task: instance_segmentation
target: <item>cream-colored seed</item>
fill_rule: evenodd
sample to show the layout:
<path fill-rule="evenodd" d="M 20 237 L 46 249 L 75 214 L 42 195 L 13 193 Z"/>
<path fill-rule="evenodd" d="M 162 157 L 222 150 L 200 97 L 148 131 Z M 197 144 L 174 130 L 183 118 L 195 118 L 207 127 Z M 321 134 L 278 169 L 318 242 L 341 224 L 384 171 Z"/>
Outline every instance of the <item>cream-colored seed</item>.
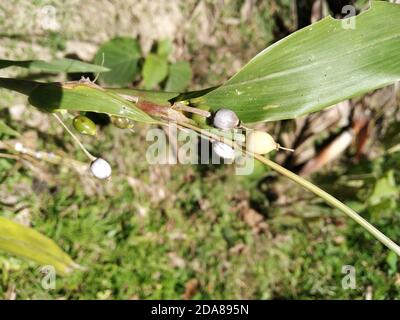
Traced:
<path fill-rule="evenodd" d="M 253 153 L 260 154 L 266 154 L 270 152 L 279 148 L 279 145 L 276 143 L 271 135 L 265 132 L 261 131 L 254 130 L 247 133 L 246 140 L 246 149 L 251 152 Z"/>

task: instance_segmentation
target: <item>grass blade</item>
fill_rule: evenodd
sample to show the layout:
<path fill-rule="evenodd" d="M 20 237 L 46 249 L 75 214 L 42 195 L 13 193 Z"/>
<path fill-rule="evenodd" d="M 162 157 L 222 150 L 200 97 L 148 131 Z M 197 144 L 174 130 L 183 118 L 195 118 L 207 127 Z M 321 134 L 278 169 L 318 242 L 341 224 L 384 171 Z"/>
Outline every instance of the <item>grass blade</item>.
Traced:
<path fill-rule="evenodd" d="M 0 69 L 12 66 L 27 68 L 33 72 L 58 73 L 89 73 L 106 72 L 110 69 L 101 66 L 84 62 L 78 60 L 63 58 L 65 59 L 58 59 L 48 62 L 41 60 L 27 60 L 23 61 L 7 60 L 0 60 Z"/>
<path fill-rule="evenodd" d="M 60 249 L 54 241 L 46 237 L 33 229 L 24 226 L 3 217 L 0 217 L 0 249 L 12 254 L 34 261 L 42 265 L 52 265 L 60 275 L 67 275 L 75 269 L 80 268 L 69 256 Z"/>

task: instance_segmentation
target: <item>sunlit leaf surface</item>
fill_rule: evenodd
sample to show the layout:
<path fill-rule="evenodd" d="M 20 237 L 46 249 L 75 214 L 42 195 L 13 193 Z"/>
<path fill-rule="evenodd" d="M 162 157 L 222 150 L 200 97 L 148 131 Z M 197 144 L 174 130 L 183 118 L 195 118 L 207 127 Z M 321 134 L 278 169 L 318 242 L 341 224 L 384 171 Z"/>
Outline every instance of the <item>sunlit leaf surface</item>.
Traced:
<path fill-rule="evenodd" d="M 320 110 L 343 100 L 392 83 L 400 79 L 400 5 L 386 2 L 372 2 L 372 8 L 356 17 L 354 21 L 354 29 L 351 28 L 351 22 L 347 20 L 338 20 L 328 17 L 289 36 L 269 47 L 256 56 L 242 69 L 224 84 L 198 100 L 200 105 L 205 104 L 214 109 L 225 107 L 235 110 L 243 121 L 248 122 L 278 120 L 292 118 Z"/>

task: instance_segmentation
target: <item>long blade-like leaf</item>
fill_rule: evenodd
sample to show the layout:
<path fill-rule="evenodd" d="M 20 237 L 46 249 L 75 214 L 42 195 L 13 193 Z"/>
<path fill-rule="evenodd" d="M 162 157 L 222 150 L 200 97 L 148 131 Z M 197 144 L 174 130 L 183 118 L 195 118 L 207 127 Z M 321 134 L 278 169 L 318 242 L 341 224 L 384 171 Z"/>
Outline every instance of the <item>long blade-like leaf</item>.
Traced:
<path fill-rule="evenodd" d="M 27 60 L 23 61 L 7 60 L 0 60 L 0 69 L 12 66 L 16 66 L 30 69 L 30 71 L 38 72 L 55 73 L 59 73 L 63 72 L 70 73 L 102 72 L 106 72 L 110 70 L 109 69 L 98 65 L 87 63 L 78 60 L 63 58 L 65 59 L 58 59 L 48 62 L 41 60 Z"/>
<path fill-rule="evenodd" d="M 328 17 L 287 37 L 264 50 L 254 58 L 234 76 L 221 86 L 197 100 L 200 105 L 207 105 L 212 109 L 226 107 L 236 111 L 241 120 L 247 122 L 279 120 L 293 118 L 319 110 L 343 100 L 392 83 L 400 79 L 400 5 L 386 2 L 372 2 L 372 7 L 367 11 L 354 18 L 354 29 L 351 28 L 351 20 L 338 20 Z"/>
<path fill-rule="evenodd" d="M 18 92 L 22 94 L 28 95 L 36 88 L 42 83 L 33 81 L 16 79 L 9 78 L 0 78 L 0 88 L 3 88 Z"/>
<path fill-rule="evenodd" d="M 139 108 L 132 102 L 125 99 L 116 93 L 104 89 L 89 82 L 53 83 L 43 83 L 32 81 L 27 81 L 14 79 L 0 78 L 0 87 L 5 88 L 25 94 L 29 96 L 29 102 L 34 106 L 45 111 L 51 112 L 58 110 L 65 110 L 88 111 L 126 117 L 135 121 L 149 123 L 157 123 L 158 121 L 152 118 L 146 113 Z"/>
<path fill-rule="evenodd" d="M 176 92 L 170 92 L 160 91 L 146 90 L 126 88 L 106 88 L 107 91 L 122 95 L 136 97 L 140 100 L 146 101 L 158 104 L 164 106 L 171 106 L 170 100 L 171 100 L 179 96 L 180 94 Z"/>
<path fill-rule="evenodd" d="M 29 96 L 29 102 L 34 106 L 48 111 L 63 110 L 89 111 L 124 117 L 140 122 L 151 123 L 158 123 L 152 118 L 146 113 L 137 107 L 131 102 L 124 99 L 115 93 L 109 92 L 99 87 L 83 83 L 63 84 L 52 83 L 39 85 Z"/>
<path fill-rule="evenodd" d="M 0 217 L 0 249 L 12 254 L 34 261 L 42 265 L 52 265 L 60 275 L 66 275 L 75 269 L 80 268 L 69 256 L 60 249 L 54 241 L 46 237 L 33 229 L 24 226 L 3 217 Z"/>

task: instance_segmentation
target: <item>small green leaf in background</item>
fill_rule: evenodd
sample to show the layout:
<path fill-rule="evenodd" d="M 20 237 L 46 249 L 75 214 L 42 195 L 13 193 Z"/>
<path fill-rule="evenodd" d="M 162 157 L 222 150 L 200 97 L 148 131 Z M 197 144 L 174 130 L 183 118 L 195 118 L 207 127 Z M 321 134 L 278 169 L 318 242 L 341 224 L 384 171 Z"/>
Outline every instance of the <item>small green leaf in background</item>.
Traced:
<path fill-rule="evenodd" d="M 0 121 L 0 133 L 2 133 L 7 134 L 7 135 L 16 137 L 20 135 L 19 133 L 10 127 L 5 123 L 1 120 Z"/>
<path fill-rule="evenodd" d="M 167 59 L 158 55 L 150 53 L 146 58 L 143 68 L 142 73 L 143 77 L 144 85 L 146 89 L 152 89 L 158 84 L 165 79 L 168 73 L 168 68 Z"/>
<path fill-rule="evenodd" d="M 387 149 L 388 149 L 397 145 L 400 144 L 400 122 L 394 122 L 389 125 L 389 126 L 386 131 L 382 140 L 382 141 Z"/>
<path fill-rule="evenodd" d="M 393 198 L 394 199 L 398 197 L 398 192 L 394 176 L 394 172 L 393 170 L 389 170 L 384 177 L 381 178 L 376 182 L 371 195 L 369 198 L 369 202 L 372 206 L 373 205 L 380 203 L 381 201 L 385 199 L 389 199 Z"/>
<path fill-rule="evenodd" d="M 173 48 L 172 43 L 169 39 L 165 39 L 160 41 L 159 41 L 157 45 L 157 55 L 161 57 L 168 58 L 168 57 L 171 53 Z"/>
<path fill-rule="evenodd" d="M 180 61 L 169 65 L 168 77 L 165 88 L 166 91 L 175 92 L 180 92 L 184 90 L 189 84 L 191 80 L 192 76 L 192 71 L 190 66 L 188 62 L 184 61 Z"/>
<path fill-rule="evenodd" d="M 386 261 L 388 263 L 390 270 L 390 271 L 393 275 L 397 270 L 397 264 L 398 258 L 395 252 L 391 251 L 387 254 Z"/>
<path fill-rule="evenodd" d="M 95 56 L 94 61 L 96 64 L 101 65 L 103 61 L 103 54 L 104 56 L 104 66 L 110 69 L 110 71 L 106 73 L 101 73 L 99 77 L 100 81 L 108 85 L 119 85 L 121 86 L 130 84 L 134 79 L 138 71 L 138 62 L 141 56 L 140 48 L 138 43 L 135 39 L 128 37 L 117 37 L 105 43 L 100 47 Z"/>
<path fill-rule="evenodd" d="M 101 66 L 88 63 L 77 60 L 69 59 L 58 59 L 48 62 L 41 60 L 27 60 L 23 61 L 5 60 L 0 60 L 0 69 L 12 66 L 27 68 L 33 72 L 60 73 L 62 72 L 71 73 L 107 72 L 109 69 Z"/>
<path fill-rule="evenodd" d="M 63 252 L 57 244 L 52 240 L 41 234 L 35 230 L 12 221 L 3 217 L 0 217 L 0 249 L 9 253 L 15 255 L 34 261 L 42 265 L 52 265 L 60 275 L 66 275 L 74 270 L 81 267 L 74 262 L 67 254 Z"/>

